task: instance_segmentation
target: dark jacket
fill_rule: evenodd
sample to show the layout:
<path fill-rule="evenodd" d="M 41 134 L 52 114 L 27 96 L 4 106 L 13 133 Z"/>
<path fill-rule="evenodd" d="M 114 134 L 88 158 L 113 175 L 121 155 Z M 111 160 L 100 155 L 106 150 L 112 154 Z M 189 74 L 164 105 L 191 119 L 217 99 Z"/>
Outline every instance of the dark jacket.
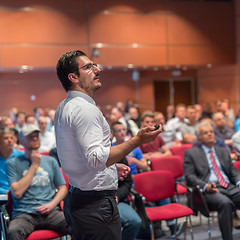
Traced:
<path fill-rule="evenodd" d="M 190 186 L 195 186 L 199 185 L 201 189 L 202 188 L 207 184 L 209 179 L 210 173 L 210 171 L 208 163 L 207 158 L 204 151 L 201 147 L 194 147 L 185 151 L 183 167 L 184 167 L 184 173 L 186 180 L 187 184 Z M 221 165 L 224 172 L 227 176 L 232 184 L 236 184 L 240 179 L 240 173 L 233 165 L 228 151 L 222 147 L 214 146 L 216 153 Z"/>

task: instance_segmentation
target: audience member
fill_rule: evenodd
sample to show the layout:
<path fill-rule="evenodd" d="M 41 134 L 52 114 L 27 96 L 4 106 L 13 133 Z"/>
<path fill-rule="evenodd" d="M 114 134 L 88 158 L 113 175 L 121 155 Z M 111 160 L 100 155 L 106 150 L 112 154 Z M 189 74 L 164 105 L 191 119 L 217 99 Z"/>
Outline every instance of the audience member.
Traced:
<path fill-rule="evenodd" d="M 235 116 L 234 112 L 232 108 L 230 108 L 230 104 L 228 99 L 222 99 L 220 102 L 220 110 L 224 115 L 226 122 L 227 127 L 228 127 L 233 129 L 234 128 Z"/>
<path fill-rule="evenodd" d="M 193 186 L 200 186 L 204 192 L 204 197 L 210 209 L 218 212 L 218 220 L 223 240 L 233 240 L 232 234 L 233 218 L 234 207 L 240 207 L 240 192 L 239 188 L 240 180 L 240 173 L 233 165 L 229 153 L 223 148 L 214 145 L 215 141 L 215 136 L 213 127 L 209 123 L 205 122 L 198 125 L 198 138 L 201 143 L 201 147 L 196 147 L 186 150 L 184 158 L 184 174 L 188 185 Z"/>
<path fill-rule="evenodd" d="M 26 116 L 25 112 L 21 111 L 17 113 L 16 118 L 15 129 L 19 132 L 21 131 L 25 123 L 25 116 Z"/>
<path fill-rule="evenodd" d="M 10 117 L 4 116 L 3 116 L 0 121 L 0 128 L 8 128 L 14 131 L 14 146 L 12 147 L 16 148 L 20 147 L 18 145 L 18 132 L 15 128 L 15 126 L 13 122 Z"/>
<path fill-rule="evenodd" d="M 181 127 L 180 130 L 182 135 L 183 141 L 183 143 L 190 144 L 192 144 L 197 138 L 196 134 L 196 130 L 198 123 L 196 119 L 196 110 L 194 106 L 193 105 L 189 105 L 188 107 L 187 105 L 187 112 L 186 117 L 187 115 L 188 122 L 184 122 Z"/>
<path fill-rule="evenodd" d="M 134 106 L 133 106 L 131 107 L 130 107 L 128 111 L 129 117 L 129 119 L 133 120 L 136 124 L 138 128 L 141 128 L 141 117 L 140 112 L 138 108 Z"/>
<path fill-rule="evenodd" d="M 240 158 L 240 130 L 238 131 L 237 132 L 233 134 L 231 139 L 232 141 L 232 147 L 238 157 L 236 160 L 239 160 Z"/>
<path fill-rule="evenodd" d="M 210 102 L 206 102 L 203 107 L 202 118 L 210 118 L 211 120 L 212 116 L 212 106 Z"/>
<path fill-rule="evenodd" d="M 134 101 L 131 99 L 127 99 L 125 104 L 125 108 L 124 111 L 127 115 L 129 113 L 129 109 L 134 106 Z"/>
<path fill-rule="evenodd" d="M 168 105 L 166 109 L 166 115 L 165 122 L 166 122 L 175 117 L 175 109 L 174 105 Z"/>
<path fill-rule="evenodd" d="M 16 115 L 18 111 L 19 110 L 15 107 L 13 107 L 10 111 L 10 117 L 13 123 L 15 124 L 16 122 Z"/>
<path fill-rule="evenodd" d="M 142 150 L 144 158 L 147 159 L 155 158 L 160 157 L 164 155 L 172 155 L 170 150 L 169 149 L 166 145 L 161 136 L 162 135 L 158 135 L 156 139 L 150 143 L 147 143 L 140 146 L 141 151 Z M 154 126 L 154 119 L 153 115 L 145 115 L 142 119 L 141 125 L 144 127 Z"/>
<path fill-rule="evenodd" d="M 195 104 L 194 107 L 196 111 L 196 122 L 200 121 L 202 118 L 202 110 L 203 112 L 202 107 L 200 104 Z"/>
<path fill-rule="evenodd" d="M 236 118 L 235 122 L 234 123 L 234 128 L 236 132 L 239 130 L 240 130 L 240 110 L 239 110 L 237 115 Z"/>
<path fill-rule="evenodd" d="M 35 120 L 36 120 L 34 115 L 31 114 L 27 114 L 25 117 L 25 123 L 28 124 L 35 124 Z"/>
<path fill-rule="evenodd" d="M 67 194 L 67 188 L 62 174 L 56 160 L 48 156 L 41 156 L 38 150 L 40 145 L 39 130 L 35 125 L 30 124 L 24 126 L 20 135 L 21 144 L 25 147 L 25 155 L 20 157 L 9 159 L 7 162 L 7 174 L 10 185 L 13 198 L 13 218 L 8 229 L 8 240 L 25 240 L 30 233 L 37 229 L 50 229 L 65 235 L 69 233 L 67 224 L 62 211 L 58 205 L 64 198 Z M 56 187 L 58 190 L 56 193 Z"/>
<path fill-rule="evenodd" d="M 136 148 L 126 156 L 126 158 L 128 162 L 128 164 L 131 170 L 131 174 L 133 175 L 138 173 L 140 170 L 140 172 L 145 171 L 149 171 L 151 170 L 147 163 L 147 160 L 144 158 L 143 157 L 141 149 L 138 147 Z M 126 129 L 122 123 L 118 122 L 114 122 L 113 124 L 112 122 L 111 128 L 113 135 L 116 138 L 116 142 L 112 144 L 115 145 L 117 145 L 122 143 L 126 140 L 126 136 L 127 132 Z"/>
<path fill-rule="evenodd" d="M 45 116 L 45 112 L 43 107 L 41 106 L 36 106 L 33 110 L 36 120 L 36 124 L 37 123 L 39 116 Z"/>
<path fill-rule="evenodd" d="M 215 127 L 214 128 L 215 135 L 220 138 L 223 139 L 226 144 L 231 147 L 232 145 L 232 140 L 231 140 L 233 133 L 234 135 L 234 130 L 226 126 L 226 121 L 222 112 L 215 112 L 213 115 L 213 119 Z"/>
<path fill-rule="evenodd" d="M 17 157 L 23 155 L 23 152 L 17 149 L 13 148 L 15 143 L 14 138 L 15 138 L 13 130 L 5 127 L 0 129 L 0 194 L 7 194 L 10 189 L 10 187 L 7 179 L 6 168 L 6 162 L 8 159 Z"/>
<path fill-rule="evenodd" d="M 2 118 L 1 116 L 0 124 L 0 128 L 3 128 L 6 127 L 11 129 L 16 127 L 15 126 L 13 122 L 10 117 L 4 116 Z"/>
<path fill-rule="evenodd" d="M 132 186 L 133 183 L 131 175 L 132 174 L 128 174 L 126 178 L 122 181 L 118 179 L 118 185 L 117 196 L 118 202 L 117 206 L 118 208 L 122 226 L 122 240 L 134 240 L 138 234 L 142 222 L 141 219 L 137 213 L 129 204 L 128 196 L 130 195 L 130 190 Z M 126 158 L 123 159 L 118 162 L 123 164 L 128 165 Z"/>
<path fill-rule="evenodd" d="M 136 135 L 137 134 L 139 129 L 134 121 L 130 119 L 131 120 L 126 120 L 128 119 L 124 118 L 122 110 L 117 107 L 113 107 L 111 110 L 111 114 L 110 116 L 111 122 L 115 122 L 118 121 L 122 123 L 125 127 L 127 130 L 127 136 L 131 137 Z"/>
<path fill-rule="evenodd" d="M 56 110 L 54 109 L 50 109 L 48 112 L 48 117 L 50 120 L 48 123 L 47 127 L 47 131 L 54 132 L 54 118 Z"/>
<path fill-rule="evenodd" d="M 175 117 L 171 119 L 167 122 L 167 128 L 169 129 L 173 129 L 176 133 L 176 137 L 177 139 L 182 141 L 182 135 L 180 129 L 183 123 L 186 122 L 187 122 L 186 113 L 186 107 L 185 105 L 180 103 L 176 106 L 176 110 Z"/>
<path fill-rule="evenodd" d="M 173 146 L 176 146 L 181 145 L 181 141 L 176 138 L 176 134 L 174 130 L 175 129 L 168 128 L 166 124 L 165 123 L 165 119 L 164 115 L 160 112 L 155 112 L 153 113 L 154 119 L 154 123 L 160 125 L 160 123 L 163 127 L 163 129 L 161 133 L 160 134 L 164 141 L 167 147 L 169 148 Z"/>
<path fill-rule="evenodd" d="M 39 152 L 48 152 L 52 149 L 56 147 L 56 145 L 55 134 L 46 130 L 47 126 L 47 118 L 44 116 L 40 116 L 38 119 L 38 124 L 40 131 L 39 137 L 40 139 L 41 144 L 39 150 Z"/>

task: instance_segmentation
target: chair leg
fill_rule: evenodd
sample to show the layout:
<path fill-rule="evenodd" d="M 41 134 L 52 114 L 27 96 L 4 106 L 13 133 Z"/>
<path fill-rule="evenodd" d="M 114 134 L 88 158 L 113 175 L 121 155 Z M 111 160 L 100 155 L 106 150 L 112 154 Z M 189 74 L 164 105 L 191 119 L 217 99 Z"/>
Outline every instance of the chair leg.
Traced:
<path fill-rule="evenodd" d="M 189 218 L 190 227 L 190 231 L 189 229 L 191 235 L 191 239 L 194 240 L 193 232 L 193 228 L 192 223 L 191 216 L 187 217 Z"/>
<path fill-rule="evenodd" d="M 152 220 L 150 225 L 151 229 L 151 240 L 154 240 L 155 239 L 154 232 L 154 225 Z"/>
<path fill-rule="evenodd" d="M 208 238 L 211 239 L 213 238 L 211 238 L 211 234 L 210 221 L 210 217 L 207 218 L 208 226 Z"/>

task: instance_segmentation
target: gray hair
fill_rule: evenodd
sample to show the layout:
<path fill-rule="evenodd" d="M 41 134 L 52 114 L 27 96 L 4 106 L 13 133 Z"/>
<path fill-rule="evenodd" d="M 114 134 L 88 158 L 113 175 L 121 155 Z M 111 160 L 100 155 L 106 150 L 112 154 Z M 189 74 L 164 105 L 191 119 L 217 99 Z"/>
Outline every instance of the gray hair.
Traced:
<path fill-rule="evenodd" d="M 198 139 L 200 139 L 200 130 L 199 129 L 204 126 L 208 126 L 212 128 L 213 130 L 213 126 L 207 121 L 205 121 L 200 123 L 199 123 L 198 127 L 197 125 L 196 134 Z"/>

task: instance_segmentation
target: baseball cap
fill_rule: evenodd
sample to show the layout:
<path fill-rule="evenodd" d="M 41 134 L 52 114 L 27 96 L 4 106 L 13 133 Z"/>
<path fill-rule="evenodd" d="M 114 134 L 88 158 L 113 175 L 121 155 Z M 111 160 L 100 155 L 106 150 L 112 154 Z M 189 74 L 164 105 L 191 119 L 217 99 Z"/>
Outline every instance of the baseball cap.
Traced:
<path fill-rule="evenodd" d="M 19 134 L 19 138 L 25 137 L 26 136 L 30 134 L 35 131 L 41 132 L 40 131 L 40 130 L 36 125 L 32 124 L 25 124 L 23 128 L 22 129 L 22 130 Z"/>

